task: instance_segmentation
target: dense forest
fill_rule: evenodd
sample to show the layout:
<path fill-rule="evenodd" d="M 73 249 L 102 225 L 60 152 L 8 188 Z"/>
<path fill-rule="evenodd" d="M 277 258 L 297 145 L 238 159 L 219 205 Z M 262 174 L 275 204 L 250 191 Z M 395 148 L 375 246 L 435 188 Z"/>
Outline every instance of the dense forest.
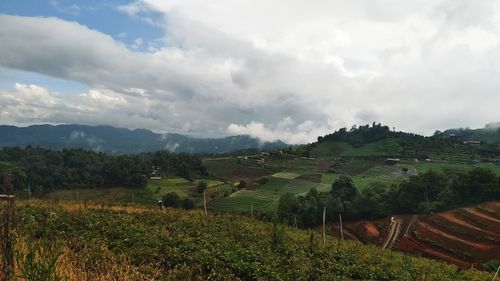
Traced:
<path fill-rule="evenodd" d="M 491 200 L 500 200 L 500 179 L 491 170 L 483 168 L 475 168 L 467 172 L 457 173 L 447 177 L 442 173 L 430 170 L 419 175 L 412 176 L 406 181 L 388 186 L 383 183 L 377 182 L 359 191 L 348 175 L 342 176 L 332 184 L 331 192 L 319 192 L 313 189 L 303 196 L 299 196 L 289 193 L 282 196 L 279 201 L 278 214 L 279 219 L 290 224 L 296 224 L 301 227 L 314 227 L 321 223 L 323 208 L 327 207 L 328 218 L 337 218 L 339 214 L 350 220 L 379 218 L 393 214 L 416 213 L 430 213 L 459 206 L 474 204 Z"/>
<path fill-rule="evenodd" d="M 115 186 L 122 186 L 132 188 L 140 188 L 146 185 L 149 177 L 152 173 L 167 174 L 174 174 L 189 179 L 206 173 L 199 157 L 189 154 L 174 154 L 164 151 L 143 154 L 114 156 L 102 153 L 78 149 L 65 149 L 61 151 L 38 148 L 28 147 L 26 148 L 5 148 L 0 151 L 0 180 L 6 173 L 14 175 L 15 180 L 14 185 L 18 190 L 31 193 L 36 196 L 62 188 L 77 188 L 82 187 L 89 188 Z"/>

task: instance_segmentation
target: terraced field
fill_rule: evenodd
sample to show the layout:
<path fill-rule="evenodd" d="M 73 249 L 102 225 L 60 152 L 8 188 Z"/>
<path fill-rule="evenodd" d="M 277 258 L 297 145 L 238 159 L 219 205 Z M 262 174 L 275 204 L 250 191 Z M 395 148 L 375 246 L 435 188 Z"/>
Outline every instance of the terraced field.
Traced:
<path fill-rule="evenodd" d="M 205 159 L 204 162 L 210 175 L 212 175 L 218 178 L 226 179 L 230 179 L 253 178 L 272 174 L 277 172 L 271 169 L 267 169 L 261 165 L 260 166 L 255 164 L 256 160 L 248 160 L 233 158 L 226 158 L 224 159 Z"/>
<path fill-rule="evenodd" d="M 280 195 L 269 191 L 251 190 L 242 189 L 218 201 L 212 203 L 209 207 L 218 211 L 231 212 L 250 212 L 252 203 L 255 210 L 265 210 L 272 207 L 276 204 L 280 197 Z"/>
<path fill-rule="evenodd" d="M 276 209 L 280 197 L 287 192 L 298 194 L 304 193 L 315 187 L 317 187 L 321 184 L 302 179 L 287 179 L 273 176 L 266 178 L 268 179 L 266 183 L 253 189 L 248 189 L 250 188 L 240 190 L 211 204 L 211 208 L 218 211 L 246 212 L 250 210 L 251 203 L 253 204 L 255 210 L 267 210 L 272 211 Z"/>
<path fill-rule="evenodd" d="M 495 259 L 500 259 L 500 202 L 491 202 L 474 207 L 457 209 L 437 214 L 416 216 L 395 216 L 396 220 L 401 221 L 401 228 L 405 231 L 400 231 L 392 248 L 396 250 L 435 259 L 443 260 L 463 268 L 468 268 L 472 267 L 479 268 L 482 263 Z M 371 222 L 362 222 L 346 224 L 345 228 L 350 238 L 382 245 L 393 232 L 389 231 L 391 227 L 391 218 Z M 338 229 L 333 225 L 330 232 L 338 234 Z M 369 227 L 375 227 L 376 231 L 366 232 Z"/>

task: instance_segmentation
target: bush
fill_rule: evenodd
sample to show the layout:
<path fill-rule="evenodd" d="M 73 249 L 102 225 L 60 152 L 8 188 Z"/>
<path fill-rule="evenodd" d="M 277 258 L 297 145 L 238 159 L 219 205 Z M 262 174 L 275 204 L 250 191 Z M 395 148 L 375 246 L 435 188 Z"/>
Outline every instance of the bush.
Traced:
<path fill-rule="evenodd" d="M 242 189 L 246 187 L 246 182 L 244 180 L 240 180 L 238 186 L 239 189 Z"/>
<path fill-rule="evenodd" d="M 181 204 L 182 208 L 186 209 L 187 210 L 193 209 L 194 207 L 194 203 L 191 199 L 187 198 L 186 198 L 182 200 Z"/>
<path fill-rule="evenodd" d="M 493 273 L 497 271 L 497 270 L 500 266 L 500 259 L 495 259 L 497 260 L 492 260 L 487 262 L 482 265 L 482 268 L 486 271 L 493 272 Z"/>
<path fill-rule="evenodd" d="M 174 192 L 169 192 L 171 193 L 167 193 L 162 199 L 163 205 L 167 207 L 178 207 L 179 205 L 179 198 L 178 194 Z"/>

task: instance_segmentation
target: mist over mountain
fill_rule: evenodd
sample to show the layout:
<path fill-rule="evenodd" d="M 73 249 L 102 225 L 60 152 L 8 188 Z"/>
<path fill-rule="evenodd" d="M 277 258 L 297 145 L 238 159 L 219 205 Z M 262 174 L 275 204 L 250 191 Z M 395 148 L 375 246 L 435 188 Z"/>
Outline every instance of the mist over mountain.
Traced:
<path fill-rule="evenodd" d="M 472 129 L 468 128 L 457 128 L 446 130 L 443 132 L 437 132 L 436 135 L 442 134 L 443 135 L 454 135 L 462 138 L 466 140 L 476 140 L 484 142 L 493 143 L 500 143 L 500 122 L 493 122 L 485 125 L 485 127 L 483 128 Z"/>
<path fill-rule="evenodd" d="M 0 129 L 0 147 L 11 147 L 15 146 L 24 147 L 31 145 L 52 149 L 79 148 L 115 154 L 136 153 L 163 150 L 168 150 L 173 152 L 206 153 L 225 153 L 238 150 L 257 148 L 264 150 L 268 150 L 286 147 L 285 143 L 280 141 L 272 142 L 264 142 L 246 135 L 242 135 L 219 138 L 195 138 L 173 133 L 158 134 L 146 129 L 128 129 L 109 126 L 63 125 L 34 125 L 26 127 L 21 127 L 2 125 Z"/>

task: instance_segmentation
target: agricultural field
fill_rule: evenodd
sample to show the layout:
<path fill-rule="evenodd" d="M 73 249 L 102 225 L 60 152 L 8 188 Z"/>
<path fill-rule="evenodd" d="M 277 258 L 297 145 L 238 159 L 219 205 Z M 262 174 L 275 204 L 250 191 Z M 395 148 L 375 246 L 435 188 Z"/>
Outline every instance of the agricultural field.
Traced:
<path fill-rule="evenodd" d="M 86 189 L 65 189 L 52 192 L 47 195 L 47 199 L 70 200 L 86 200 L 100 202 L 129 203 L 140 203 L 150 205 L 156 205 L 157 201 L 170 192 L 174 192 L 178 194 L 180 198 L 190 198 L 198 202 L 200 196 L 196 191 L 196 186 L 200 180 L 207 182 L 208 187 L 219 185 L 223 183 L 222 181 L 210 179 L 199 179 L 191 182 L 183 178 L 175 177 L 149 180 L 147 185 L 144 189 L 139 189 L 119 187 L 106 188 Z"/>
<path fill-rule="evenodd" d="M 500 202 L 490 202 L 474 207 L 460 208 L 436 214 L 409 216 L 394 216 L 392 220 L 400 222 L 397 234 L 394 238 L 392 249 L 413 254 L 445 261 L 456 265 L 462 268 L 479 268 L 484 261 L 500 259 Z M 389 235 L 390 218 L 371 222 L 367 221 L 345 224 L 345 230 L 349 238 L 381 245 Z M 339 230 L 335 225 L 330 228 L 331 233 L 338 235 Z"/>
<path fill-rule="evenodd" d="M 240 190 L 211 204 L 211 207 L 215 210 L 229 212 L 249 212 L 251 204 L 253 204 L 255 210 L 262 211 L 269 211 L 274 212 L 277 208 L 279 198 L 284 194 L 288 192 L 299 194 L 305 193 L 313 188 L 319 187 L 321 184 L 310 181 L 301 179 L 288 179 L 281 177 L 272 176 L 264 178 L 268 181 L 263 184 L 251 189 L 248 188 Z"/>
<path fill-rule="evenodd" d="M 340 241 L 327 234 L 325 246 L 319 236 L 311 232 L 234 215 L 222 214 L 204 216 L 203 212 L 198 210 L 190 211 L 171 209 L 160 210 L 132 205 L 109 205 L 29 200 L 18 202 L 15 251 L 19 261 L 15 271 L 28 276 L 32 279 L 36 271 L 30 269 L 45 269 L 46 260 L 55 260 L 56 266 L 44 271 L 53 280 L 58 277 L 71 281 L 78 280 L 297 280 L 381 280 L 487 281 L 492 279 L 492 274 L 475 270 L 457 270 L 456 266 L 421 258 L 414 257 L 362 244 L 356 241 Z"/>
<path fill-rule="evenodd" d="M 266 210 L 273 207 L 275 204 L 277 208 L 277 202 L 280 197 L 280 195 L 265 191 L 249 190 L 243 189 L 235 192 L 228 196 L 223 198 L 209 206 L 216 211 L 231 212 L 235 212 L 250 213 L 252 203 L 255 210 Z"/>
<path fill-rule="evenodd" d="M 388 186 L 406 180 L 411 176 L 431 170 L 447 173 L 459 171 L 467 171 L 475 167 L 466 163 L 448 162 L 429 162 L 401 161 L 395 164 L 387 164 L 385 157 L 358 157 L 358 151 L 360 154 L 381 155 L 395 148 L 395 140 L 389 139 L 356 148 L 342 142 L 325 142 L 317 144 L 312 149 L 310 158 L 290 155 L 266 156 L 256 156 L 245 159 L 241 158 L 205 159 L 204 163 L 206 164 L 210 174 L 222 180 L 229 180 L 235 182 L 243 179 L 247 184 L 246 189 L 239 191 L 210 203 L 212 210 L 227 212 L 248 212 L 252 202 L 255 210 L 262 209 L 273 212 L 276 210 L 279 197 L 288 192 L 296 194 L 304 194 L 313 188 L 323 192 L 329 191 L 333 182 L 341 175 L 346 174 L 351 177 L 356 187 L 361 190 L 375 183 L 382 183 Z M 500 175 L 500 165 L 482 163 L 478 166 L 489 168 Z M 351 155 L 351 157 L 342 157 L 332 156 L 333 151 L 340 152 L 335 155 Z M 314 150 L 318 158 L 312 157 Z"/>
<path fill-rule="evenodd" d="M 84 200 L 99 202 L 97 201 L 106 202 L 113 202 L 120 203 L 127 202 L 132 200 L 132 194 L 130 189 L 122 187 L 114 187 L 112 188 L 107 188 L 85 189 L 68 189 L 55 191 L 47 194 L 46 198 L 52 200 L 79 200 L 86 201 Z"/>
<path fill-rule="evenodd" d="M 264 167 L 257 165 L 255 160 L 251 159 L 247 160 L 235 158 L 226 158 L 224 159 L 205 159 L 203 163 L 206 165 L 209 174 L 215 177 L 223 179 L 231 179 L 252 178 L 269 175 L 275 172 L 267 170 Z"/>

